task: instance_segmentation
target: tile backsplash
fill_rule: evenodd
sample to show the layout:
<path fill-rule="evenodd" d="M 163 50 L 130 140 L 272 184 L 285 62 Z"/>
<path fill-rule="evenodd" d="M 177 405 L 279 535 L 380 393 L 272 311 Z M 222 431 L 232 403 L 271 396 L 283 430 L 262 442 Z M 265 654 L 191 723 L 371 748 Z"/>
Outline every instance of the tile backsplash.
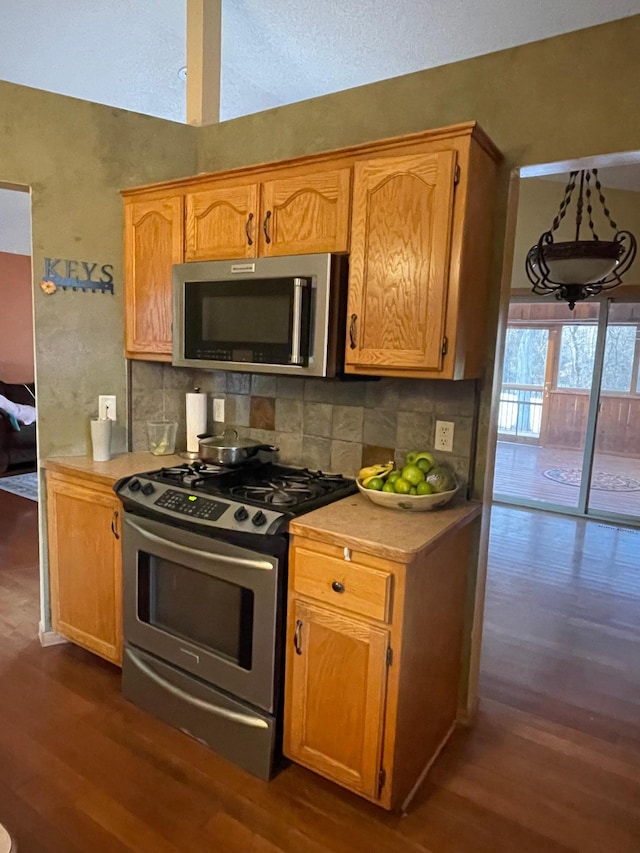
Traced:
<path fill-rule="evenodd" d="M 223 427 L 234 427 L 241 436 L 277 445 L 282 463 L 308 466 L 355 476 L 362 465 L 394 456 L 399 464 L 408 450 L 433 448 L 436 418 L 455 422 L 454 452 L 439 454 L 454 466 L 461 480 L 468 483 L 474 437 L 475 405 L 475 381 L 393 379 L 353 380 L 315 379 L 192 369 L 139 361 L 131 361 L 131 450 L 146 449 L 146 420 L 163 417 L 178 420 L 177 450 L 185 448 L 185 393 L 197 387 L 209 395 L 208 415 L 210 431 L 221 432 Z M 225 424 L 213 424 L 213 397 L 225 399 Z"/>

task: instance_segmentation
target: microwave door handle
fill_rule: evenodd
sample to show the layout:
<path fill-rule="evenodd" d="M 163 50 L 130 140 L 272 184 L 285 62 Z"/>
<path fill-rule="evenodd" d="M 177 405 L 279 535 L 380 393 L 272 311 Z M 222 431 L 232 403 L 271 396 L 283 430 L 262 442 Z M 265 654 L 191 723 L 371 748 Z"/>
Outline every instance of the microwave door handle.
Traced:
<path fill-rule="evenodd" d="M 219 707 L 195 696 L 191 695 L 167 681 L 154 671 L 146 664 L 133 655 L 130 650 L 126 649 L 125 653 L 131 662 L 146 676 L 163 689 L 180 699 L 200 709 L 210 713 L 253 728 L 268 728 L 267 722 L 258 717 L 255 717 L 228 709 Z"/>
<path fill-rule="evenodd" d="M 249 569 L 272 570 L 274 565 L 265 560 L 250 560 L 226 555 L 221 557 L 204 551 L 167 540 L 151 532 L 144 529 L 128 518 L 125 518 L 125 523 L 132 528 L 140 535 L 153 542 L 195 557 L 206 560 L 211 562 L 229 564 L 242 568 Z"/>
<path fill-rule="evenodd" d="M 292 343 L 291 348 L 290 363 L 294 365 L 302 364 L 303 360 L 300 352 L 301 344 L 302 312 L 302 300 L 303 290 L 307 285 L 307 281 L 302 278 L 293 278 L 293 311 L 292 334 Z"/>

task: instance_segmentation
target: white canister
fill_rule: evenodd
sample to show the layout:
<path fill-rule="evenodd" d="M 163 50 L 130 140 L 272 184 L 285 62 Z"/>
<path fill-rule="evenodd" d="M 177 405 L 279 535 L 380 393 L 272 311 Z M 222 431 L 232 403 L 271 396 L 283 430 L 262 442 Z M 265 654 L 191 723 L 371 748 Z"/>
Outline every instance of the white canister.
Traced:
<path fill-rule="evenodd" d="M 110 448 L 112 423 L 110 419 L 105 419 L 95 418 L 91 420 L 91 435 L 93 454 L 93 460 L 100 462 L 109 461 L 111 457 L 111 453 Z"/>

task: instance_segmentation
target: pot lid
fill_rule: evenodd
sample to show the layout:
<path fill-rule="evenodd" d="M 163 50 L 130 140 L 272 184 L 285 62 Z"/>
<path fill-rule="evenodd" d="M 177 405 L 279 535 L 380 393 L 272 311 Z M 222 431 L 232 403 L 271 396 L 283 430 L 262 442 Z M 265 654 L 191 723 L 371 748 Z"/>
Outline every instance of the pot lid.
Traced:
<path fill-rule="evenodd" d="M 251 447 L 261 443 L 251 438 L 240 438 L 236 430 L 229 427 L 220 435 L 207 436 L 199 439 L 200 443 L 206 446 L 210 446 L 230 448 L 236 448 Z"/>

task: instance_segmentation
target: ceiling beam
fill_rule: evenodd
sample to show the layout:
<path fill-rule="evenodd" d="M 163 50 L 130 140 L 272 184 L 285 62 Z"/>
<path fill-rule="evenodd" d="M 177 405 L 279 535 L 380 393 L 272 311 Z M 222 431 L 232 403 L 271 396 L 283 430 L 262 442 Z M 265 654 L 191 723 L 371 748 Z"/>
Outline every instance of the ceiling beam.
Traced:
<path fill-rule="evenodd" d="M 219 123 L 220 102 L 221 32 L 222 0 L 187 0 L 187 16 L 186 49 L 187 56 L 186 103 L 186 119 L 188 124 L 200 126 Z"/>

